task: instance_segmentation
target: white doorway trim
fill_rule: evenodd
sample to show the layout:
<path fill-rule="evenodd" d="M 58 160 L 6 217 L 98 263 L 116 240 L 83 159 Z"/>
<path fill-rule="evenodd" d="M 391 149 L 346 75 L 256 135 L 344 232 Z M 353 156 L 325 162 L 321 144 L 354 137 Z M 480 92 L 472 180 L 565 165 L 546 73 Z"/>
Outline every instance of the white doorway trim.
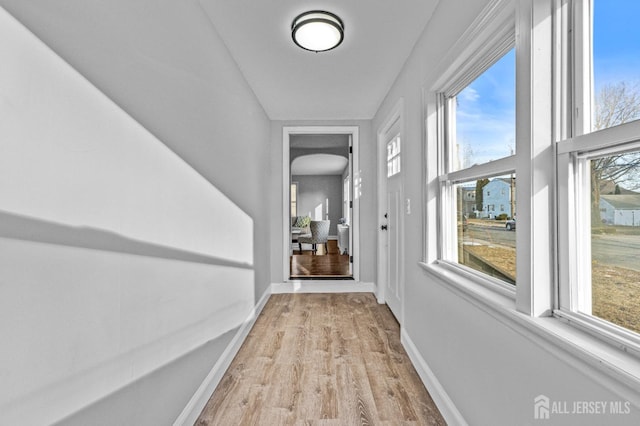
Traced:
<path fill-rule="evenodd" d="M 353 259 L 352 272 L 354 281 L 358 282 L 360 277 L 359 240 L 359 226 L 360 192 L 358 187 L 360 178 L 359 159 L 359 126 L 283 126 L 283 164 L 282 187 L 283 200 L 282 211 L 282 223 L 283 229 L 282 242 L 283 264 L 283 278 L 285 282 L 290 282 L 290 265 L 289 254 L 291 241 L 290 226 L 290 136 L 305 134 L 344 134 L 351 135 L 352 143 L 351 168 L 352 172 L 351 184 L 353 205 L 352 214 L 352 230 L 353 234 L 351 252 Z"/>
<path fill-rule="evenodd" d="M 384 216 L 387 211 L 387 143 L 391 134 L 394 130 L 398 129 L 402 140 L 405 134 L 404 129 L 403 113 L 404 109 L 404 98 L 400 98 L 388 115 L 384 123 L 377 131 L 377 139 L 378 187 L 377 226 L 378 231 L 377 264 L 377 273 L 376 294 L 378 303 L 387 303 L 386 291 L 388 278 L 387 274 L 388 260 L 386 242 L 387 237 L 383 232 L 380 225 L 387 224 Z M 404 321 L 404 297 L 402 297 L 399 317 L 396 318 L 402 326 Z M 400 281 L 399 285 L 404 286 L 404 277 L 402 265 L 398 265 L 400 268 Z M 401 175 L 404 180 L 404 171 Z M 403 237 L 401 233 L 400 237 L 402 242 Z M 399 249 L 403 252 L 403 246 Z M 404 296 L 404 288 L 401 292 Z M 401 217 L 401 222 L 404 222 Z"/>

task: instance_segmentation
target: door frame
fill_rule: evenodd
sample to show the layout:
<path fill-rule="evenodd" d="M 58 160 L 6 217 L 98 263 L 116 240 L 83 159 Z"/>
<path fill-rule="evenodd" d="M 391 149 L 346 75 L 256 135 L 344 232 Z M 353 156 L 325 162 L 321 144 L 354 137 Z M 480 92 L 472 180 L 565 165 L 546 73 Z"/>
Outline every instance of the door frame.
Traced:
<path fill-rule="evenodd" d="M 400 132 L 402 147 L 406 147 L 403 116 L 404 106 L 404 98 L 400 98 L 388 115 L 382 126 L 377 130 L 378 172 L 378 195 L 377 218 L 378 241 L 377 254 L 377 280 L 376 287 L 378 304 L 386 303 L 386 295 L 388 264 L 387 250 L 385 244 L 386 237 L 380 227 L 382 225 L 387 208 L 387 174 L 386 145 L 393 129 L 398 128 Z M 402 326 L 404 319 L 404 270 L 403 265 L 396 265 L 399 269 L 399 285 L 402 289 L 401 293 L 403 296 L 400 301 L 400 314 L 397 319 Z M 404 259 L 404 234 L 400 231 L 400 259 Z M 404 193 L 405 160 L 402 165 L 401 178 L 402 193 Z M 400 219 L 401 231 L 404 229 L 404 202 Z M 407 153 L 403 151 L 403 156 Z"/>
<path fill-rule="evenodd" d="M 290 225 L 290 136 L 308 134 L 342 134 L 351 135 L 352 152 L 350 156 L 351 168 L 351 190 L 353 204 L 351 221 L 352 243 L 349 254 L 353 256 L 352 277 L 358 283 L 360 279 L 359 223 L 360 199 L 357 186 L 359 179 L 359 126 L 283 126 L 283 164 L 282 187 L 283 213 L 282 217 L 283 233 L 282 245 L 283 261 L 283 277 L 285 282 L 295 281 L 290 278 L 290 246 L 291 242 Z"/>

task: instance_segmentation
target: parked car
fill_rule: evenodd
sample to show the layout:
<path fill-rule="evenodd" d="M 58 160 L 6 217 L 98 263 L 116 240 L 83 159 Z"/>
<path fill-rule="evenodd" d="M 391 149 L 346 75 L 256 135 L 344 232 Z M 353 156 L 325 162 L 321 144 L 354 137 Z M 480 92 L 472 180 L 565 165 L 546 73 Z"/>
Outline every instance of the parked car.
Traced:
<path fill-rule="evenodd" d="M 511 231 L 513 230 L 514 232 L 516 229 L 516 221 L 515 219 L 511 219 L 506 221 L 506 226 L 505 224 L 506 230 Z"/>

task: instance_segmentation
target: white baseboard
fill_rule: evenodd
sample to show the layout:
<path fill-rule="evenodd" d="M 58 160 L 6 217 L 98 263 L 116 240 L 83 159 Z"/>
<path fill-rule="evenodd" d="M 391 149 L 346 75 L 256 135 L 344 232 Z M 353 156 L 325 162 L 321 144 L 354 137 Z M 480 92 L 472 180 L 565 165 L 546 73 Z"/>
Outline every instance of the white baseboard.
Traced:
<path fill-rule="evenodd" d="M 268 287 L 247 318 L 247 319 L 240 327 L 234 337 L 190 400 L 173 424 L 175 426 L 190 426 L 194 424 L 227 370 L 265 305 L 271 293 L 270 288 Z"/>
<path fill-rule="evenodd" d="M 363 292 L 374 293 L 376 289 L 374 283 L 359 282 L 351 280 L 292 280 L 287 282 L 271 284 L 271 294 L 296 293 L 352 293 Z"/>
<path fill-rule="evenodd" d="M 401 342 L 421 379 L 432 398 L 448 425 L 455 425 L 466 426 L 467 423 L 430 368 L 405 330 L 401 328 Z"/>

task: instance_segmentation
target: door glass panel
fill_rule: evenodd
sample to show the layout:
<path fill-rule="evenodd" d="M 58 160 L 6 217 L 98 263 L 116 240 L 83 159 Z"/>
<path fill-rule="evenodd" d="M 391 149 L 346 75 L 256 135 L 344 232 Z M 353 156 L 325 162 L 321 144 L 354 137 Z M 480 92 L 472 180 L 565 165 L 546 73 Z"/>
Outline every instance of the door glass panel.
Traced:
<path fill-rule="evenodd" d="M 387 177 L 390 177 L 400 173 L 401 169 L 401 143 L 400 136 L 397 136 L 387 143 Z"/>

